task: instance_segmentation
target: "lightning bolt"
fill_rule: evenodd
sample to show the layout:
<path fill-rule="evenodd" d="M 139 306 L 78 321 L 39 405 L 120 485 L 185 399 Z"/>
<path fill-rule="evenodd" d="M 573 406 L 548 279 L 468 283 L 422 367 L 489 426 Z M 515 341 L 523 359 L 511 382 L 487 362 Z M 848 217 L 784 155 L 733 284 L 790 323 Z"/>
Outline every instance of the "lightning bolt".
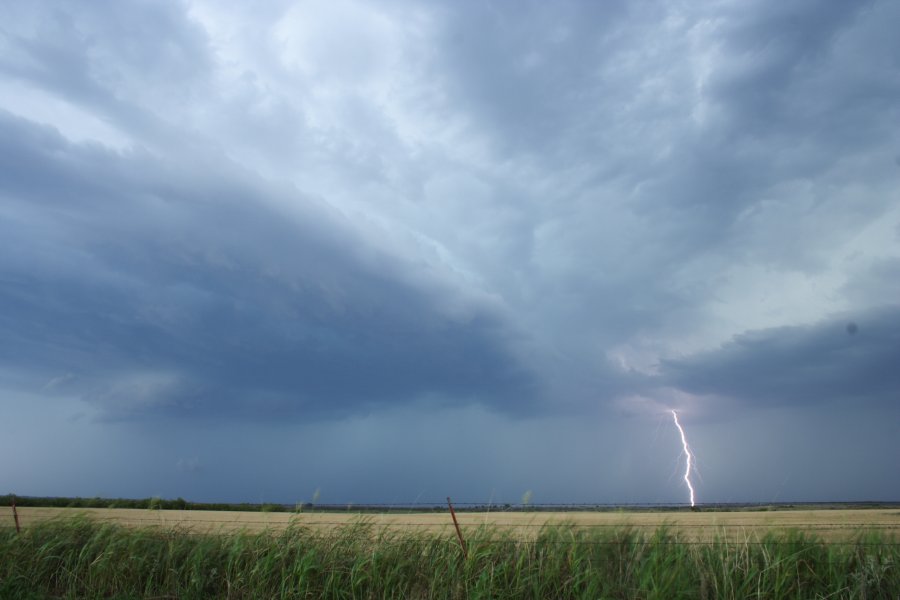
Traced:
<path fill-rule="evenodd" d="M 679 422 L 677 413 L 675 410 L 671 410 L 675 425 L 680 433 L 684 453 L 686 457 L 686 465 L 683 477 L 685 483 L 689 490 L 690 496 L 690 503 L 691 507 L 695 507 L 695 494 L 690 477 L 692 470 L 693 455 L 687 441 L 684 430 Z"/>

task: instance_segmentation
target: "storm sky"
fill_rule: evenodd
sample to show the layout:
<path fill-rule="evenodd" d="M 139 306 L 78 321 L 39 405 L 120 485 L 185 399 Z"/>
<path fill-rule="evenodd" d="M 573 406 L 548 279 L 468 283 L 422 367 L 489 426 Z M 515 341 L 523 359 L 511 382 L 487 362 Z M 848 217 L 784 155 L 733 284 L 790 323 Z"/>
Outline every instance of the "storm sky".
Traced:
<path fill-rule="evenodd" d="M 678 411 L 700 468 L 698 502 L 900 500 L 900 36 L 900 3 L 892 1 L 524 2 L 305 1 L 221 2 L 217 0 L 68 2 L 3 0 L 0 4 L 0 485 L 0 493 L 262 502 L 345 502 L 517 502 L 530 490 L 535 502 L 686 502 L 680 441 L 669 411 Z"/>

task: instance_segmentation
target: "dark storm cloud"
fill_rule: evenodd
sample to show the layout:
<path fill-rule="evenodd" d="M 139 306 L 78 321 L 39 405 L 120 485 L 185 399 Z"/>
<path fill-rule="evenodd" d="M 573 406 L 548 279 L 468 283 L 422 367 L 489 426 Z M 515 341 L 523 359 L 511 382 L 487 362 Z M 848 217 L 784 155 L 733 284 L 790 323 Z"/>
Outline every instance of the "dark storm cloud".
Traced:
<path fill-rule="evenodd" d="M 800 204 L 778 187 L 798 180 L 828 179 L 844 155 L 834 151 L 847 131 L 865 131 L 858 144 L 841 148 L 860 160 L 894 136 L 878 123 L 890 109 L 893 81 L 859 65 L 858 55 L 883 38 L 878 26 L 893 8 L 875 3 L 820 7 L 816 3 L 663 7 L 650 3 L 563 3 L 526 5 L 449 3 L 434 8 L 429 52 L 417 55 L 389 36 L 374 41 L 401 45 L 397 55 L 412 62 L 413 83 L 426 89 L 409 108 L 455 121 L 489 148 L 477 166 L 451 159 L 438 143 L 424 160 L 404 148 L 386 115 L 342 78 L 394 77 L 361 55 L 335 53 L 334 46 L 290 46 L 299 22 L 279 23 L 280 65 L 243 74 L 234 97 L 250 94 L 251 105 L 219 104 L 214 83 L 224 72 L 215 41 L 184 5 L 134 4 L 127 10 L 15 9 L 19 30 L 3 34 L 11 51 L 0 64 L 6 74 L 76 103 L 149 146 L 120 158 L 97 146 L 75 147 L 37 128 L 8 139 L 8 193 L 56 204 L 76 189 L 80 200 L 49 220 L 22 201 L 17 233 L 23 254 L 53 253 L 58 241 L 43 239 L 51 222 L 54 234 L 76 236 L 66 269 L 43 277 L 65 287 L 70 304 L 95 303 L 122 325 L 118 334 L 101 323 L 86 328 L 96 344 L 109 337 L 140 339 L 153 380 L 105 384 L 90 394 L 98 403 L 122 396 L 219 396 L 226 405 L 240 385 L 230 383 L 210 392 L 215 367 L 183 358 L 214 344 L 221 353 L 238 346 L 260 361 L 228 359 L 229 372 L 244 382 L 292 376 L 268 391 L 277 405 L 284 390 L 302 379 L 309 394 L 354 387 L 337 376 L 360 348 L 348 342 L 360 327 L 386 345 L 389 332 L 427 321 L 439 293 L 397 283 L 408 264 L 390 260 L 381 279 L 353 257 L 325 197 L 318 210 L 300 217 L 304 240 L 255 198 L 286 193 L 260 181 L 236 180 L 200 154 L 218 155 L 218 144 L 201 141 L 239 131 L 227 151 L 278 149 L 260 162 L 285 171 L 327 155 L 324 165 L 345 186 L 338 194 L 366 197 L 372 184 L 390 185 L 390 168 L 400 174 L 390 195 L 432 193 L 421 213 L 382 202 L 383 216 L 432 239 L 481 280 L 482 291 L 505 302 L 503 319 L 491 310 L 434 334 L 464 356 L 489 355 L 474 361 L 505 382 L 509 368 L 494 362 L 494 348 L 515 347 L 532 359 L 533 378 L 562 382 L 556 397 L 609 400 L 641 382 L 612 368 L 609 350 L 666 329 L 672 336 L 703 323 L 718 280 L 706 277 L 733 258 L 809 268 L 812 242 L 771 222 L 796 216 L 768 210 Z M 492 395 L 491 377 L 471 379 L 456 362 L 427 360 L 434 348 L 401 341 L 403 334 L 393 336 L 408 393 L 432 386 L 453 395 L 471 395 L 480 384 Z M 297 84 L 305 51 L 317 59 L 312 87 L 335 98 L 333 110 L 355 127 L 315 130 L 306 92 L 285 96 L 276 84 Z M 876 195 L 847 212 L 824 197 L 811 200 L 834 211 L 832 222 L 861 223 L 882 213 L 892 200 Z M 379 14 L 347 4 L 347 18 L 322 21 L 327 27 L 384 28 Z M 856 72 L 872 111 L 857 110 L 843 83 Z M 338 315 L 285 330 L 272 325 L 296 313 Z M 357 359 L 359 372 L 392 370 L 365 351 Z M 279 126 L 259 128 L 259 105 L 275 106 Z M 176 125 L 181 122 L 226 129 L 185 136 Z M 495 166 L 520 160 L 526 167 L 523 181 Z M 226 324 L 244 333 L 225 344 L 212 333 Z M 221 113 L 219 120 L 196 120 L 194 102 Z M 316 378 L 281 362 L 300 353 Z M 309 335 L 329 350 L 303 355 Z M 96 363 L 123 361 L 131 352 L 117 350 Z M 840 231 L 829 224 L 816 238 L 833 241 Z M 384 6 L 389 19 L 410 7 L 401 3 Z M 35 288 L 32 272 L 17 279 L 23 291 Z M 343 294 L 352 297 L 355 310 L 342 313 Z M 83 269 L 101 282 L 68 276 Z M 406 307 L 381 314 L 369 305 Z M 285 264 L 284 247 L 302 255 Z M 193 174 L 173 166 L 181 160 L 192 165 Z M 530 339 L 509 333 L 511 322 Z M 147 232 L 166 227 L 161 240 Z"/>
<path fill-rule="evenodd" d="M 787 406 L 800 405 L 822 408 L 835 401 L 880 405 L 885 408 L 896 407 L 900 384 L 900 307 L 895 306 L 871 311 L 850 313 L 812 325 L 784 327 L 745 332 L 718 349 L 679 359 L 668 359 L 663 362 L 662 377 L 679 388 L 697 394 L 708 394 L 735 398 L 754 406 Z"/>
<path fill-rule="evenodd" d="M 850 486 L 861 497 L 897 496 L 896 375 L 900 240 L 900 47 L 896 33 L 900 4 L 894 1 L 520 2 L 312 0 L 241 3 L 216 0 L 73 2 L 0 2 L 0 195 L 0 452 L 29 456 L 13 475 L 51 493 L 157 494 L 253 500 L 277 480 L 279 499 L 293 502 L 320 486 L 333 500 L 414 499 L 426 482 L 431 496 L 486 498 L 496 484 L 514 501 L 528 488 L 541 497 L 648 501 L 684 499 L 677 478 L 666 480 L 679 441 L 655 435 L 652 422 L 677 407 L 708 470 L 704 499 L 770 499 L 793 471 L 805 473 L 794 497 L 832 499 Z M 757 435 L 771 421 L 780 439 Z"/>
<path fill-rule="evenodd" d="M 152 413 L 211 415 L 236 412 L 261 416 L 333 414 L 431 396 L 489 403 L 514 412 L 527 409 L 533 397 L 530 373 L 508 351 L 514 336 L 495 310 L 473 303 L 459 316 L 438 308 L 458 292 L 409 279 L 408 266 L 368 246 L 338 214 L 287 190 L 276 190 L 238 172 L 203 173 L 203 165 L 175 165 L 144 154 L 118 155 L 95 147 L 71 145 L 51 130 L 5 115 L 0 117 L 3 209 L 0 227 L 10 251 L 2 260 L 4 274 L 0 297 L 4 363 L 50 375 L 73 374 L 62 387 L 78 391 L 109 414 Z M 266 196 L 292 203 L 290 209 L 265 203 Z"/>

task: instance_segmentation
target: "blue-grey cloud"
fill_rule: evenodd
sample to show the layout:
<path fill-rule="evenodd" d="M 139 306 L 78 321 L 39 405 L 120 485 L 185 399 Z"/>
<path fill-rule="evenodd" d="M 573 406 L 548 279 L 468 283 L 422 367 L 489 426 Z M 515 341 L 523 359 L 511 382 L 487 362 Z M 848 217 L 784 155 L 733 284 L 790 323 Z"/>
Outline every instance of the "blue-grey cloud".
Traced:
<path fill-rule="evenodd" d="M 71 145 L 50 129 L 37 127 L 6 115 L 0 121 L 5 156 L 16 157 L 0 174 L 7 212 L 1 227 L 12 251 L 3 260 L 2 312 L 5 362 L 49 374 L 75 373 L 66 384 L 112 415 L 161 411 L 168 414 L 313 415 L 430 397 L 480 401 L 514 411 L 525 410 L 534 400 L 533 375 L 510 351 L 515 335 L 494 310 L 473 303 L 459 316 L 438 309 L 455 291 L 404 280 L 399 262 L 369 246 L 341 219 L 298 193 L 268 189 L 254 178 L 220 172 L 213 178 L 147 155 L 120 156 L 100 149 Z M 292 212 L 261 201 L 268 194 L 295 205 Z"/>
<path fill-rule="evenodd" d="M 849 313 L 808 326 L 791 326 L 745 332 L 718 349 L 679 359 L 668 359 L 663 362 L 663 377 L 680 388 L 698 394 L 708 394 L 736 398 L 756 406 L 767 405 L 783 406 L 802 405 L 817 408 L 827 407 L 830 403 L 874 404 L 889 408 L 896 406 L 900 375 L 896 367 L 900 362 L 900 307 L 894 306 L 858 313 Z"/>

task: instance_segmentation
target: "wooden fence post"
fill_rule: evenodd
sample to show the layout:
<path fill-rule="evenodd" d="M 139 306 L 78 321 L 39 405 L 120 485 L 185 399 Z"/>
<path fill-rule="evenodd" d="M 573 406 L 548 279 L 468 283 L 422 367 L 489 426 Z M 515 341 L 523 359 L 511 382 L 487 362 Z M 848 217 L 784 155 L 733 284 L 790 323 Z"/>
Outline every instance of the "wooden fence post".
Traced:
<path fill-rule="evenodd" d="M 15 502 L 15 496 L 13 495 L 11 499 L 11 505 L 17 534 L 20 533 L 20 525 Z"/>
<path fill-rule="evenodd" d="M 462 551 L 465 560 L 467 558 L 467 548 L 459 526 L 453 506 L 450 497 L 447 497 L 448 505 L 458 538 Z"/>

